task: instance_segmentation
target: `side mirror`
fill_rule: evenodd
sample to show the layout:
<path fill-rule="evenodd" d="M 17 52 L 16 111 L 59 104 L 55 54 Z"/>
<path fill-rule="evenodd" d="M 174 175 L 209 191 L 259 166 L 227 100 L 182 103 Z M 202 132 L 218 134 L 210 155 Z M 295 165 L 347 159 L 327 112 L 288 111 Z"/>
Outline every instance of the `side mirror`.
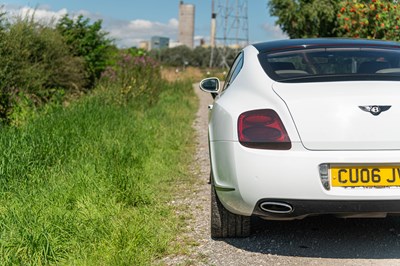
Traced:
<path fill-rule="evenodd" d="M 220 89 L 220 82 L 218 78 L 212 77 L 211 78 L 207 78 L 202 80 L 199 85 L 201 90 L 212 94 L 213 98 L 214 97 L 219 93 Z"/>

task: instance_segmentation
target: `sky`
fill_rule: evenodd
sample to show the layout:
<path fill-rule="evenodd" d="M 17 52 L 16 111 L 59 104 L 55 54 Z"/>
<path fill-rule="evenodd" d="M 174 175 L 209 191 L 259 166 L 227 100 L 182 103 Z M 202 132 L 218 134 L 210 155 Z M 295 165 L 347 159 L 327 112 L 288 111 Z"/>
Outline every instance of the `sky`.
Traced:
<path fill-rule="evenodd" d="M 140 41 L 150 40 L 151 36 L 161 36 L 170 38 L 171 42 L 178 42 L 179 10 L 179 0 L 62 0 L 8 0 L 0 3 L 10 16 L 30 14 L 34 11 L 36 19 L 45 21 L 56 20 L 67 13 L 71 16 L 76 16 L 81 14 L 93 21 L 101 19 L 104 30 L 109 32 L 109 37 L 113 38 L 119 47 L 127 47 L 138 46 Z M 249 42 L 254 43 L 264 41 L 287 38 L 275 24 L 276 18 L 270 17 L 267 8 L 267 0 L 248 0 L 248 14 Z M 209 43 L 211 10 L 212 10 L 211 0 L 185 0 L 184 4 L 191 4 L 195 5 L 195 43 L 199 45 L 199 40 L 202 39 Z M 222 34 L 223 22 L 217 22 L 220 29 L 216 36 L 222 38 Z M 218 3 L 225 5 L 227 1 L 223 0 L 215 0 L 216 4 L 215 10 L 218 11 Z M 244 36 L 242 31 L 239 37 Z M 236 1 L 230 0 L 229 2 L 233 3 Z"/>

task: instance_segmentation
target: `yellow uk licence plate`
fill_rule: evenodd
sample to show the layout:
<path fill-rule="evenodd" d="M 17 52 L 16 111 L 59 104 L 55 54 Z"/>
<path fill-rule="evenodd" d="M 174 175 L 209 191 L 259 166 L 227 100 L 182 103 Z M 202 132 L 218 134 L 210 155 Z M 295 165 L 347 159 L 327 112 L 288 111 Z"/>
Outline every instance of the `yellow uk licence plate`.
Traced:
<path fill-rule="evenodd" d="M 330 169 L 331 185 L 334 187 L 381 187 L 396 186 L 400 186 L 400 165 L 385 165 L 355 166 L 331 165 Z"/>

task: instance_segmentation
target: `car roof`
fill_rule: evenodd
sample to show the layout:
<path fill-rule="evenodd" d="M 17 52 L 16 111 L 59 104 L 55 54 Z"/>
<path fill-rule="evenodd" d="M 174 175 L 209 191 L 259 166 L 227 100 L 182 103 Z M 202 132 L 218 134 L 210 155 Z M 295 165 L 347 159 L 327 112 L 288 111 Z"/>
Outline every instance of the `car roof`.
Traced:
<path fill-rule="evenodd" d="M 288 39 L 273 41 L 257 43 L 252 45 L 261 53 L 283 50 L 292 50 L 312 48 L 325 47 L 348 47 L 352 45 L 358 46 L 362 46 L 380 48 L 400 48 L 400 43 L 392 41 L 373 40 L 363 39 L 339 38 L 306 38 L 304 39 Z"/>

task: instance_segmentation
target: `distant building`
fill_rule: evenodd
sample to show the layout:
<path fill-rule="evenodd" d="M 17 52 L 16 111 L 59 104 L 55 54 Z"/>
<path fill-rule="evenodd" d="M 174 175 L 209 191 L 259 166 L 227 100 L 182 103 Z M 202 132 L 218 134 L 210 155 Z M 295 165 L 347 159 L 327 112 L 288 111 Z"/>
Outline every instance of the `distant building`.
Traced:
<path fill-rule="evenodd" d="M 186 4 L 185 5 L 183 1 L 180 1 L 179 10 L 179 42 L 189 47 L 190 48 L 194 48 L 194 31 L 195 11 L 195 6 L 192 4 Z"/>
<path fill-rule="evenodd" d="M 169 48 L 173 48 L 183 45 L 182 43 L 174 41 L 170 41 L 169 46 Z"/>
<path fill-rule="evenodd" d="M 169 46 L 169 38 L 166 37 L 154 36 L 151 38 L 150 45 L 150 50 L 154 50 L 168 48 Z"/>
<path fill-rule="evenodd" d="M 139 48 L 144 50 L 149 51 L 149 41 L 141 41 L 139 44 Z"/>

